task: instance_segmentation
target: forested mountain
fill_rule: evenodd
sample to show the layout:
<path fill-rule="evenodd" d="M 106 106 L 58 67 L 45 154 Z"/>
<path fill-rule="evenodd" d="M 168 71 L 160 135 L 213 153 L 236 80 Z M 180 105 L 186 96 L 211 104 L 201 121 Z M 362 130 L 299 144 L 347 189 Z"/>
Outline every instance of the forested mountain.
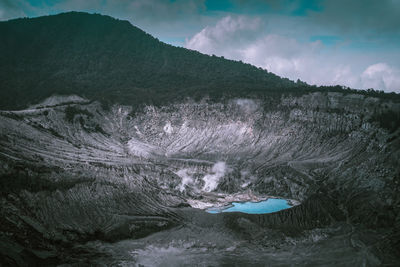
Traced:
<path fill-rule="evenodd" d="M 91 98 L 121 102 L 125 104 L 146 103 L 156 104 L 160 101 L 169 101 L 186 96 L 194 97 L 208 95 L 212 97 L 227 93 L 236 94 L 248 90 L 254 91 L 275 90 L 287 87 L 293 87 L 295 83 L 253 66 L 217 57 L 211 57 L 194 51 L 165 44 L 126 21 L 117 20 L 107 16 L 71 12 L 57 15 L 28 19 L 18 19 L 0 23 L 0 108 L 5 109 L 20 108 L 54 94 L 77 94 Z"/>
<path fill-rule="evenodd" d="M 263 94 L 274 95 L 285 93 L 300 93 L 328 89 L 313 87 L 301 82 L 296 83 L 251 65 L 214 56 L 210 56 L 194 51 L 169 45 L 162 42 L 127 22 L 101 15 L 76 12 L 70 12 L 57 15 L 26 19 L 16 19 L 0 23 L 0 109 L 17 109 L 24 108 L 54 94 L 75 94 L 106 103 L 118 103 L 136 106 L 143 104 L 163 104 L 181 100 L 186 97 L 199 98 L 209 95 L 211 99 L 218 99 L 222 96 L 247 96 Z M 331 90 L 342 91 L 341 86 L 327 88 Z M 392 99 L 399 96 L 391 95 Z"/>

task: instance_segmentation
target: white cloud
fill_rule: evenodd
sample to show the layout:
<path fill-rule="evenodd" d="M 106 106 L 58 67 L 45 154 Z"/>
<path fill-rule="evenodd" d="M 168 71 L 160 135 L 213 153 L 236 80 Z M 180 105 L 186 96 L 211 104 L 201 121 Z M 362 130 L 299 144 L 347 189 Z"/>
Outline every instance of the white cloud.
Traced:
<path fill-rule="evenodd" d="M 362 73 L 361 78 L 362 83 L 364 88 L 380 88 L 386 91 L 392 90 L 396 90 L 400 93 L 400 70 L 390 66 L 385 63 L 378 63 L 370 66 Z"/>
<path fill-rule="evenodd" d="M 319 41 L 308 43 L 299 43 L 296 39 L 274 34 L 269 34 L 249 44 L 241 50 L 241 56 L 244 61 L 267 69 L 279 75 L 293 79 L 302 78 L 311 81 L 312 79 L 309 74 L 310 67 L 315 63 L 313 55 L 318 55 L 322 47 L 322 43 Z"/>
<path fill-rule="evenodd" d="M 197 50 L 210 55 L 216 53 L 220 53 L 225 46 L 226 50 L 221 54 L 229 55 L 235 53 L 235 46 L 245 45 L 250 40 L 254 40 L 261 26 L 261 20 L 257 18 L 253 19 L 243 16 L 226 16 L 217 22 L 215 26 L 207 26 L 191 38 L 186 41 L 186 47 L 195 50 Z"/>
<path fill-rule="evenodd" d="M 310 84 L 323 85 L 343 85 L 351 87 L 364 89 L 371 88 L 388 91 L 395 91 L 400 92 L 399 79 L 399 70 L 384 63 L 376 64 L 372 58 L 365 62 L 365 55 L 340 51 L 335 47 L 327 47 L 320 41 L 301 41 L 292 37 L 262 31 L 263 24 L 260 19 L 241 16 L 227 16 L 219 21 L 213 26 L 208 26 L 186 41 L 186 48 L 197 50 L 203 53 L 220 55 L 230 59 L 240 60 L 268 70 L 278 75 L 294 80 L 300 79 Z"/>

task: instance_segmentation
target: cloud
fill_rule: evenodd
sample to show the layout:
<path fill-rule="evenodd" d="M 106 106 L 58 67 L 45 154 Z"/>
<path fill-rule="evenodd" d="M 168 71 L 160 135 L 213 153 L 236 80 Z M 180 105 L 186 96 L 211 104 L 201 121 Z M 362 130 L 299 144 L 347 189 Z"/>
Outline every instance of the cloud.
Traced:
<path fill-rule="evenodd" d="M 25 1 L 15 0 L 0 0 L 0 21 L 2 20 L 6 20 L 17 17 L 24 17 L 27 15 L 25 14 L 24 9 L 30 8 L 30 5 L 24 2 Z"/>
<path fill-rule="evenodd" d="M 400 69 L 392 67 L 385 63 L 378 63 L 372 65 L 365 69 L 361 76 L 361 81 L 364 88 L 380 88 L 385 91 L 394 90 L 400 93 Z"/>
<path fill-rule="evenodd" d="M 398 84 L 399 73 L 395 68 L 383 63 L 377 64 L 372 57 L 365 64 L 365 55 L 360 52 L 345 53 L 336 47 L 325 46 L 320 40 L 312 41 L 300 41 L 296 38 L 268 32 L 261 30 L 265 24 L 258 18 L 253 18 L 242 16 L 230 16 L 220 19 L 214 26 L 208 26 L 186 41 L 185 47 L 209 54 L 214 54 L 232 59 L 239 60 L 264 68 L 278 75 L 294 80 L 300 79 L 311 84 L 322 85 L 344 85 L 349 87 L 366 89 L 371 88 L 388 91 L 400 91 Z"/>
<path fill-rule="evenodd" d="M 249 44 L 241 50 L 242 57 L 244 61 L 260 66 L 280 75 L 294 79 L 299 78 L 296 74 L 301 73 L 305 66 L 310 65 L 312 58 L 312 56 L 318 54 L 320 49 L 322 48 L 322 43 L 319 41 L 308 43 L 299 43 L 296 39 L 274 34 L 269 34 L 260 38 L 254 42 Z"/>
<path fill-rule="evenodd" d="M 326 0 L 321 2 L 322 7 L 322 11 L 310 12 L 309 15 L 314 21 L 314 23 L 318 23 L 337 28 L 344 32 L 360 35 L 365 35 L 389 33 L 400 33 L 400 1 L 396 0 L 382 0 L 378 1 L 374 0 L 350 1 L 346 0 Z"/>
<path fill-rule="evenodd" d="M 348 33 L 367 36 L 373 34 L 396 33 L 400 33 L 400 1 L 396 0 L 354 0 L 350 1 L 346 0 L 256 0 L 249 1 L 241 0 L 231 0 L 236 10 L 248 11 L 253 14 L 260 14 L 256 12 L 259 10 L 265 14 L 282 14 L 286 16 L 301 16 L 308 17 L 312 23 L 322 25 L 326 27 L 341 31 L 343 33 Z"/>
<path fill-rule="evenodd" d="M 83 1 L 79 0 L 64 0 L 48 4 L 47 9 L 58 10 L 95 11 L 110 15 L 116 16 L 120 18 L 128 18 L 134 20 L 150 20 L 154 23 L 176 20 L 198 13 L 205 8 L 203 0 L 177 0 L 173 1 L 155 0 L 87 0 Z"/>
<path fill-rule="evenodd" d="M 0 20 L 5 20 L 20 17 L 32 17 L 55 14 L 71 11 L 79 11 L 93 13 L 98 13 L 129 21 L 134 25 L 153 35 L 163 40 L 178 41 L 178 43 L 183 44 L 185 38 L 193 33 L 193 31 L 197 31 L 204 27 L 207 23 L 216 22 L 212 16 L 206 16 L 204 13 L 206 9 L 205 0 L 173 0 L 169 1 L 163 0 L 68 0 L 47 1 L 27 0 L 0 0 Z"/>
<path fill-rule="evenodd" d="M 227 16 L 218 21 L 216 25 L 212 27 L 208 26 L 203 29 L 192 37 L 186 41 L 186 47 L 191 49 L 200 51 L 207 54 L 220 53 L 222 45 L 227 49 L 224 54 L 228 55 L 234 53 L 235 47 L 239 46 L 246 43 L 250 40 L 255 39 L 261 26 L 261 20 L 258 18 L 253 19 L 243 16 Z"/>
<path fill-rule="evenodd" d="M 300 43 L 296 39 L 276 34 L 263 34 L 261 30 L 262 24 L 260 18 L 252 18 L 241 16 L 228 16 L 218 21 L 215 26 L 208 26 L 186 41 L 186 48 L 197 50 L 203 53 L 221 55 L 233 59 L 242 60 L 251 64 L 265 68 L 277 74 L 294 79 L 299 78 L 299 74 L 303 69 L 305 65 L 311 65 L 312 55 L 318 53 L 322 46 L 321 42 L 317 41 L 309 43 Z"/>

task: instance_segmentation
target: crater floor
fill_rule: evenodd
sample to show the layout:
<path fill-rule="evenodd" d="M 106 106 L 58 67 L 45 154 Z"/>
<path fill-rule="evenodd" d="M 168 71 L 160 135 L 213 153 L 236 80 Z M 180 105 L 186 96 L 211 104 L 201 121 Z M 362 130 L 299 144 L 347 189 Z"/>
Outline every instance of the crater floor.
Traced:
<path fill-rule="evenodd" d="M 335 94 L 314 93 L 298 97 L 283 97 L 278 102 L 252 99 L 233 99 L 218 103 L 188 101 L 184 103 L 160 107 L 148 106 L 133 114 L 130 107 L 115 105 L 106 110 L 98 103 L 78 97 L 55 97 L 24 111 L 0 111 L 0 174 L 2 183 L 0 252 L 5 265 L 54 264 L 91 264 L 165 266 L 204 264 L 209 265 L 255 266 L 276 265 L 321 265 L 325 266 L 394 265 L 399 263 L 399 195 L 399 133 L 389 133 L 368 121 L 368 114 L 388 104 L 379 100 Z M 238 212 L 207 213 L 206 208 L 223 207 L 232 202 L 251 202 L 268 203 L 274 195 L 289 201 L 291 208 L 268 214 L 249 214 Z M 278 208 L 289 207 L 283 201 Z"/>

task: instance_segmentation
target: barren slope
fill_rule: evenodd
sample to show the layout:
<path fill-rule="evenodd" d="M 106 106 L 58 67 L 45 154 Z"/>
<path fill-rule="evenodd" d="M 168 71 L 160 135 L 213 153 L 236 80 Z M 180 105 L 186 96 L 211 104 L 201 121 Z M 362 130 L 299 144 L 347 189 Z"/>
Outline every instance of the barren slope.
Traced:
<path fill-rule="evenodd" d="M 148 106 L 132 115 L 130 107 L 115 105 L 109 110 L 103 110 L 101 104 L 76 97 L 55 97 L 30 109 L 0 112 L 0 152 L 2 185 L 6 186 L 2 193 L 1 224 L 1 253 L 5 263 L 23 265 L 41 260 L 46 263 L 131 263 L 155 265 L 167 262 L 189 265 L 199 261 L 211 264 L 273 264 L 362 265 L 394 264 L 398 262 L 399 222 L 399 132 L 389 133 L 368 121 L 374 110 L 383 108 L 398 109 L 397 105 L 377 99 L 356 95 L 314 93 L 298 97 L 283 97 L 278 105 L 255 99 L 233 99 L 218 103 L 188 101 L 180 104 L 158 107 Z M 292 199 L 293 208 L 273 214 L 255 215 L 237 213 L 212 215 L 198 209 L 237 200 L 261 199 L 270 196 Z"/>

